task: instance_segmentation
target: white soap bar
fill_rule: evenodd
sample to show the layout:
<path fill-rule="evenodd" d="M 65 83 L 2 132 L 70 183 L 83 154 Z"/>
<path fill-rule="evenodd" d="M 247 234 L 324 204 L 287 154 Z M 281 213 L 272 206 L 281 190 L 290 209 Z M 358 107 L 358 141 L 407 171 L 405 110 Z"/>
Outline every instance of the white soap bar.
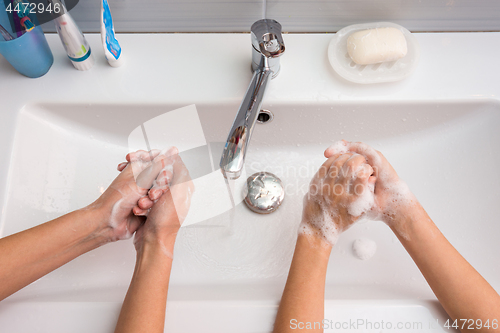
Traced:
<path fill-rule="evenodd" d="M 347 44 L 347 50 L 350 57 L 356 64 L 365 65 L 373 64 L 377 63 L 394 61 L 404 57 L 407 53 L 407 45 L 405 37 L 401 31 L 395 28 L 389 27 L 387 28 L 378 28 L 359 31 L 353 33 L 348 37 Z"/>

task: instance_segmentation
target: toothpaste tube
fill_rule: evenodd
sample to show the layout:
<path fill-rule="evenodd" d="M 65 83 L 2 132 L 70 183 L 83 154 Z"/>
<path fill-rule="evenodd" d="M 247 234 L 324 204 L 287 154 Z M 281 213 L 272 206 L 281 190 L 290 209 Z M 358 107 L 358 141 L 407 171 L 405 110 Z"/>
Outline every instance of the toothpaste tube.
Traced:
<path fill-rule="evenodd" d="M 122 52 L 119 42 L 116 40 L 112 18 L 108 2 L 107 0 L 101 0 L 101 30 L 101 39 L 103 46 L 106 58 L 110 66 L 114 67 L 118 67 L 124 64 Z"/>

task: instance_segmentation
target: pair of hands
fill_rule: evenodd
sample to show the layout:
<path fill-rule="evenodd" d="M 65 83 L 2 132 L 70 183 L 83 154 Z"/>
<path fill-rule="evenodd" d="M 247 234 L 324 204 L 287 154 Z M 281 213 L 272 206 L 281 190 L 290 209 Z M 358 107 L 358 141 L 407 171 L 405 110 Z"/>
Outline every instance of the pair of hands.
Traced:
<path fill-rule="evenodd" d="M 140 150 L 126 156 L 127 161 L 118 165 L 119 175 L 91 207 L 100 211 L 99 231 L 104 232 L 109 242 L 129 238 L 135 233 L 135 245 L 138 252 L 146 241 L 158 242 L 172 250 L 176 235 L 189 210 L 191 196 L 194 190 L 193 184 L 188 171 L 180 157 L 176 148 L 171 148 L 165 151 L 153 150 L 148 152 Z"/>
<path fill-rule="evenodd" d="M 398 175 L 383 155 L 364 143 L 341 141 L 325 150 L 324 156 L 328 159 L 320 168 L 311 182 L 309 192 L 304 199 L 303 224 L 325 238 L 326 228 L 336 237 L 365 215 L 385 222 L 398 233 L 404 236 L 404 223 L 408 216 L 412 214 L 421 207 L 404 182 L 399 179 Z M 164 243 L 174 238 L 187 214 L 194 187 L 188 171 L 179 156 L 177 149 L 173 148 L 163 152 L 157 150 L 132 152 L 126 156 L 127 162 L 121 163 L 118 167 L 120 174 L 103 194 L 92 206 L 99 209 L 102 217 L 101 226 L 110 241 L 129 238 L 136 232 L 135 246 L 139 250 L 146 239 L 158 240 Z M 337 240 L 326 238 L 331 244 Z"/>
<path fill-rule="evenodd" d="M 320 168 L 310 183 L 309 193 L 305 195 L 302 226 L 312 229 L 314 233 L 323 237 L 329 244 L 334 244 L 339 234 L 346 230 L 354 223 L 365 215 L 372 219 L 378 219 L 386 223 L 396 232 L 404 237 L 405 233 L 405 220 L 421 207 L 404 182 L 400 180 L 396 172 L 384 156 L 379 152 L 364 143 L 356 142 L 340 141 L 325 150 L 324 154 L 327 160 Z"/>

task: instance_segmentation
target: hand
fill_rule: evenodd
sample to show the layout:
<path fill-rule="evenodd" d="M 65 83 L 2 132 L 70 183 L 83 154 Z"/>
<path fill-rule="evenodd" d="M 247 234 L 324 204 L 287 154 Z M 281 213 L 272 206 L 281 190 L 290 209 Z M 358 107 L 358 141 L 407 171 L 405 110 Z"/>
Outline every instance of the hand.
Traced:
<path fill-rule="evenodd" d="M 377 178 L 372 176 L 373 170 L 362 155 L 351 153 L 342 154 L 338 153 L 330 156 L 328 160 L 322 165 L 310 183 L 309 191 L 304 198 L 304 205 L 301 232 L 320 236 L 333 246 L 336 242 L 339 234 L 347 229 L 365 213 L 371 209 L 373 204 L 373 187 Z"/>
<path fill-rule="evenodd" d="M 405 233 L 402 223 L 408 219 L 412 214 L 418 214 L 424 210 L 418 202 L 407 186 L 399 177 L 396 172 L 384 156 L 379 152 L 364 143 L 358 142 L 339 141 L 325 151 L 325 157 L 329 158 L 338 154 L 347 152 L 360 154 L 364 156 L 368 162 L 373 168 L 376 179 L 374 194 L 375 204 L 372 211 L 374 218 L 378 218 L 385 222 L 394 229 L 398 230 L 400 234 L 404 235 Z"/>
<path fill-rule="evenodd" d="M 174 243 L 178 231 L 188 213 L 194 186 L 188 171 L 178 154 L 168 156 L 167 163 L 171 164 L 172 177 L 168 188 L 155 202 L 150 210 L 147 218 L 144 224 L 140 226 L 136 233 L 134 242 L 138 253 L 142 250 L 144 243 L 151 241 L 160 244 L 166 255 L 172 256 Z M 150 190 L 149 195 L 150 201 L 158 194 L 152 194 Z"/>
<path fill-rule="evenodd" d="M 147 197 L 149 190 L 154 183 L 163 192 L 169 181 L 167 159 L 173 154 L 177 154 L 177 148 L 172 148 L 164 152 L 156 151 L 147 152 L 141 151 L 127 155 L 127 162 L 119 165 L 118 169 L 122 171 L 103 194 L 92 204 L 87 208 L 99 211 L 98 232 L 103 232 L 108 241 L 113 241 L 130 238 L 131 236 L 144 221 L 144 217 L 136 216 L 132 210 L 143 212 L 137 205 L 145 197 Z"/>
<path fill-rule="evenodd" d="M 165 159 L 170 156 L 178 154 L 178 151 L 174 146 L 162 153 L 160 150 L 152 150 L 148 152 L 142 150 L 132 153 L 127 154 L 126 158 L 127 162 L 120 163 L 116 169 L 121 172 L 131 163 L 134 176 L 138 182 L 143 182 L 142 187 L 150 188 L 147 194 L 142 196 L 138 201 L 136 206 L 132 209 L 134 214 L 140 216 L 147 216 L 152 206 L 168 189 L 173 176 L 173 170 L 171 165 L 172 161 L 166 162 Z M 150 160 L 157 160 L 155 164 L 151 165 Z M 152 178 L 153 180 L 152 188 L 150 183 Z M 145 170 L 140 178 L 138 176 Z"/>

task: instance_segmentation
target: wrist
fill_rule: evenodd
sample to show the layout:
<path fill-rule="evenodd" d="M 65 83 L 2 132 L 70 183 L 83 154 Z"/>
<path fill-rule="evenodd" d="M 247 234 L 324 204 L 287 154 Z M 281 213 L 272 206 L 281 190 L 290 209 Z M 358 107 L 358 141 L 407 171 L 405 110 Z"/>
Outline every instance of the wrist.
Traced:
<path fill-rule="evenodd" d="M 113 208 L 114 207 L 106 205 L 106 201 L 102 202 L 98 199 L 98 200 L 84 208 L 78 210 L 87 214 L 88 218 L 86 222 L 89 226 L 91 230 L 90 231 L 89 237 L 100 238 L 104 239 L 104 243 L 113 242 L 117 240 L 115 227 L 110 223 L 110 218 Z"/>
<path fill-rule="evenodd" d="M 328 240 L 319 229 L 315 228 L 308 223 L 304 221 L 302 221 L 297 240 L 297 244 L 301 244 L 301 246 L 307 246 L 312 250 L 319 253 L 325 254 L 329 256 L 332 248 L 335 244 Z"/>
<path fill-rule="evenodd" d="M 341 232 L 338 222 L 332 219 L 331 220 L 324 218 L 317 218 L 309 219 L 308 216 L 303 216 L 301 223 L 299 227 L 299 235 L 303 235 L 312 245 L 319 246 L 327 247 L 331 248 L 335 245 Z"/>
<path fill-rule="evenodd" d="M 429 226 L 430 227 L 435 225 L 430 218 L 427 213 L 423 208 L 417 201 L 414 205 L 405 208 L 405 210 L 399 214 L 399 217 L 393 221 L 389 225 L 393 232 L 401 239 L 409 240 L 414 239 L 419 237 L 418 234 L 423 230 L 430 230 Z"/>
<path fill-rule="evenodd" d="M 177 232 L 177 231 L 170 230 L 161 232 L 153 231 L 145 229 L 144 232 L 142 245 L 152 249 L 160 249 L 164 253 L 173 258 L 173 254 Z"/>
<path fill-rule="evenodd" d="M 94 249 L 109 242 L 109 238 L 101 226 L 99 220 L 102 219 L 100 212 L 90 206 L 72 212 L 67 214 L 70 225 L 68 226 L 72 232 L 72 236 L 76 237 L 78 243 L 84 245 L 90 249 Z"/>
<path fill-rule="evenodd" d="M 166 242 L 160 239 L 144 238 L 140 245 L 137 249 L 137 259 L 144 258 L 149 258 L 153 257 L 156 258 L 161 258 L 171 260 L 173 260 L 174 244 L 176 243 L 170 242 Z"/>
<path fill-rule="evenodd" d="M 295 251 L 299 251 L 302 253 L 306 253 L 310 261 L 318 263 L 326 263 L 327 265 L 330 256 L 333 245 L 327 242 L 323 237 L 310 235 L 310 234 L 299 233 L 297 238 L 296 249 Z"/>

